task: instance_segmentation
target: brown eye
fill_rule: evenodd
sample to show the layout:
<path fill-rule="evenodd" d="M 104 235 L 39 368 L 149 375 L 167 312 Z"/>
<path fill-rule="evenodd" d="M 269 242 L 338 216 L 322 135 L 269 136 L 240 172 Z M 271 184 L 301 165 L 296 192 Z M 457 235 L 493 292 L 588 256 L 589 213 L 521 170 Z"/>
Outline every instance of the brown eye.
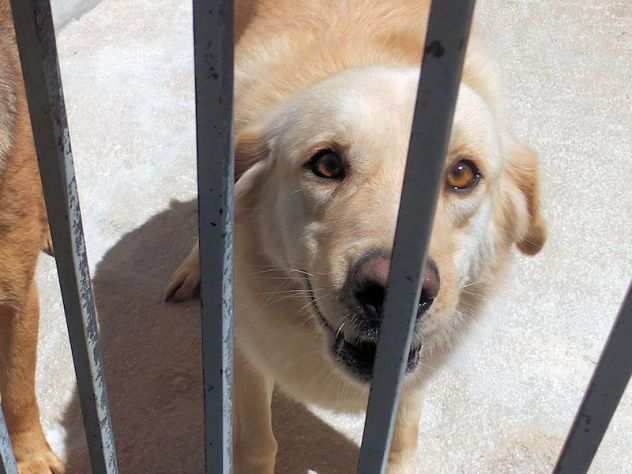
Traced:
<path fill-rule="evenodd" d="M 452 191 L 459 192 L 470 190 L 478 184 L 481 178 L 479 170 L 473 162 L 468 160 L 461 160 L 452 166 L 448 171 L 446 180 L 450 190 Z"/>
<path fill-rule="evenodd" d="M 309 167 L 314 174 L 322 178 L 341 180 L 345 177 L 345 168 L 343 160 L 335 151 L 327 149 L 319 152 L 312 157 L 308 163 Z"/>

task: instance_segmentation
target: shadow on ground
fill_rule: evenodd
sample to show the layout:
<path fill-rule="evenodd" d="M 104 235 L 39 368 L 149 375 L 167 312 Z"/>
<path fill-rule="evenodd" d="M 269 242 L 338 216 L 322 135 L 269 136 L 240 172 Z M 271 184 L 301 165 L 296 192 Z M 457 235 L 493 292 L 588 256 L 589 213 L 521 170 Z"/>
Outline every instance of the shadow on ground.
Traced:
<path fill-rule="evenodd" d="M 202 418 L 199 311 L 197 301 L 181 305 L 169 305 L 162 302 L 163 290 L 168 277 L 189 250 L 194 237 L 196 214 L 194 203 L 173 202 L 169 209 L 153 217 L 140 227 L 124 236 L 105 256 L 97 267 L 94 277 L 94 286 L 100 323 L 100 332 L 105 361 L 108 390 L 118 451 L 120 471 L 124 474 L 153 473 L 203 473 L 202 438 Z M 276 472 L 287 474 L 305 474 L 310 470 L 323 474 L 340 474 L 352 472 L 358 455 L 357 446 L 302 406 L 277 394 L 274 403 L 274 425 L 280 447 Z M 70 473 L 90 473 L 76 393 L 66 411 L 63 422 L 67 432 L 66 442 Z"/>

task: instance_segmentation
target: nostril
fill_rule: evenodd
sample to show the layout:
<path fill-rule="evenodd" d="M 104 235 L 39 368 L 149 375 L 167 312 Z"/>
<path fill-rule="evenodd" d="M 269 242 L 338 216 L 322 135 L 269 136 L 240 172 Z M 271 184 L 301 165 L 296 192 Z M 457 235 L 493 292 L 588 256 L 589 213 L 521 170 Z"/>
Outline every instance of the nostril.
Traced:
<path fill-rule="evenodd" d="M 350 288 L 354 303 L 361 310 L 356 314 L 365 321 L 361 324 L 379 325 L 382 316 L 390 263 L 390 259 L 380 251 L 374 251 L 368 253 L 355 264 L 350 280 L 351 284 Z"/>
<path fill-rule="evenodd" d="M 373 281 L 368 281 L 356 288 L 355 295 L 356 299 L 362 306 L 369 317 L 373 319 L 377 319 L 381 317 L 385 295 L 385 288 L 380 283 Z"/>
<path fill-rule="evenodd" d="M 428 259 L 425 267 L 424 276 L 419 303 L 418 316 L 421 316 L 431 306 L 438 295 L 440 287 L 440 276 L 436 264 L 432 259 Z"/>
<path fill-rule="evenodd" d="M 436 297 L 436 294 L 431 291 L 429 291 L 424 287 L 421 292 L 419 300 L 420 304 L 425 304 L 429 306 L 433 302 Z"/>

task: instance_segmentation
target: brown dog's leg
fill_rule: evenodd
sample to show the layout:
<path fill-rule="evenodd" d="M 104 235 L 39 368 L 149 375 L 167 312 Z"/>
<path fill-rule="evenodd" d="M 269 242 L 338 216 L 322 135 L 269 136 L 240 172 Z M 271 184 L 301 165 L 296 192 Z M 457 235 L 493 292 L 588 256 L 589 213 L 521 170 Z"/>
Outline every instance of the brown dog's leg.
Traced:
<path fill-rule="evenodd" d="M 274 382 L 261 374 L 246 361 L 242 355 L 235 351 L 234 424 L 236 474 L 274 474 L 277 445 L 272 429 L 271 416 L 271 404 Z"/>
<path fill-rule="evenodd" d="M 64 474 L 64 466 L 52 452 L 44 436 L 40 422 L 38 407 L 35 394 L 35 373 L 39 310 L 36 285 L 32 282 L 21 308 L 0 303 L 0 392 L 2 396 L 2 405 L 16 458 L 18 463 L 18 468 L 21 474 Z"/>
<path fill-rule="evenodd" d="M 417 472 L 416 463 L 416 454 L 418 442 L 419 423 L 423 401 L 423 397 L 421 391 L 407 391 L 403 393 L 397 417 L 393 439 L 389 455 L 388 474 L 414 474 Z"/>

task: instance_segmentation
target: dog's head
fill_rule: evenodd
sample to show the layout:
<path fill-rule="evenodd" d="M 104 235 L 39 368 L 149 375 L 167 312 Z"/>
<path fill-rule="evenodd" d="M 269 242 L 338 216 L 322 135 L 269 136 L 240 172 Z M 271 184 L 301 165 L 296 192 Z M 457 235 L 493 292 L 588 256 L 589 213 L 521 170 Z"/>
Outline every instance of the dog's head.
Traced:
<path fill-rule="evenodd" d="M 267 265 L 283 273 L 297 291 L 305 290 L 302 307 L 317 324 L 310 327 L 321 334 L 341 369 L 366 382 L 371 376 L 376 344 L 381 325 L 393 244 L 418 79 L 417 68 L 370 68 L 343 73 L 317 85 L 277 109 L 262 121 L 239 132 L 236 149 L 238 228 L 257 239 L 259 250 Z M 430 351 L 448 340 L 473 304 L 471 295 L 479 295 L 498 272 L 514 242 L 523 253 L 536 254 L 545 241 L 545 227 L 539 211 L 537 159 L 529 150 L 513 142 L 486 101 L 466 84 L 461 86 L 430 244 L 417 317 L 416 333 L 407 365 L 410 373 L 417 367 L 421 346 Z M 410 159 L 425 160 L 423 153 Z M 296 318 L 303 320 L 305 315 L 297 311 Z"/>

